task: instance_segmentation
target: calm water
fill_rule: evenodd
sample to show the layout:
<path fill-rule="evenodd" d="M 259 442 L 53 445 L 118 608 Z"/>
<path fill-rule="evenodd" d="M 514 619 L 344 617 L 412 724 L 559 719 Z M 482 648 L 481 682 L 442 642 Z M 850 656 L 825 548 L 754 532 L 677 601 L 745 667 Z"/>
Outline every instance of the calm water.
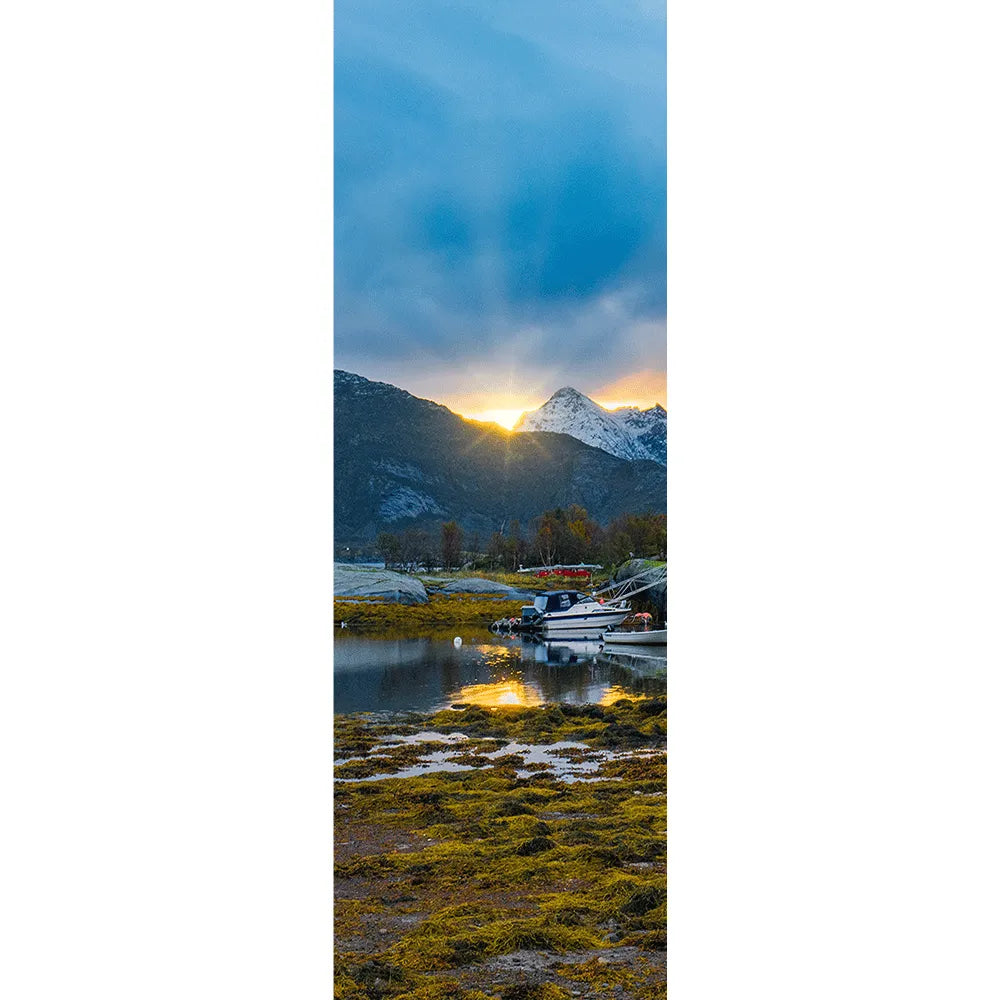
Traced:
<path fill-rule="evenodd" d="M 335 712 L 340 713 L 367 711 L 433 711 L 458 702 L 485 705 L 530 705 L 553 701 L 576 703 L 606 703 L 630 694 L 661 694 L 666 692 L 666 649 L 604 652 L 601 641 L 563 638 L 540 642 L 524 638 L 495 636 L 487 632 L 464 633 L 462 645 L 456 648 L 451 637 L 424 635 L 393 639 L 358 635 L 338 628 L 335 632 L 334 661 Z"/>

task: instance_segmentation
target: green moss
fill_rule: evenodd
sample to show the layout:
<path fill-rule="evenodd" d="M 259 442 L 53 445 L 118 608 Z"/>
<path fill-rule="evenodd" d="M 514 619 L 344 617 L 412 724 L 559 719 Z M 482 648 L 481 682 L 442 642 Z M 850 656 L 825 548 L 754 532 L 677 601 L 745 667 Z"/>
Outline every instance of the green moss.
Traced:
<path fill-rule="evenodd" d="M 516 983 L 504 989 L 501 995 L 501 1000 L 570 1000 L 572 994 L 567 990 L 552 983 L 533 984 L 525 983 Z"/>
<path fill-rule="evenodd" d="M 628 702 L 631 707 L 612 712 L 599 705 L 548 705 L 534 708 L 514 707 L 481 708 L 477 706 L 445 709 L 428 718 L 428 724 L 443 732 L 459 732 L 469 735 L 525 743 L 582 742 L 595 746 L 623 749 L 640 747 L 659 748 L 665 743 L 664 731 L 660 723 L 665 717 L 666 698 L 647 698 Z"/>
<path fill-rule="evenodd" d="M 511 797 L 504 799 L 493 808 L 492 814 L 497 817 L 503 817 L 523 815 L 533 815 L 534 811 L 521 797 Z"/>
<path fill-rule="evenodd" d="M 518 845 L 514 853 L 520 856 L 531 856 L 543 852 L 551 851 L 556 845 L 550 838 L 539 836 L 530 839 Z"/>
<path fill-rule="evenodd" d="M 407 994 L 408 1000 L 497 1000 L 495 995 L 485 993 L 477 989 L 471 990 L 463 989 L 453 977 L 440 976 L 433 979 L 425 978 L 419 981 L 423 984 L 415 987 L 411 992 Z"/>
<path fill-rule="evenodd" d="M 599 996 L 606 996 L 616 987 L 631 989 L 639 980 L 642 973 L 641 965 L 637 963 L 614 963 L 602 962 L 598 957 L 585 962 L 572 965 L 558 965 L 555 970 L 565 978 L 588 986 L 597 990 Z"/>
<path fill-rule="evenodd" d="M 335 921 L 338 933 L 345 937 L 351 937 L 358 936 L 362 931 L 362 915 L 377 913 L 384 909 L 384 905 L 378 901 L 372 900 L 340 899 L 335 902 Z"/>
<path fill-rule="evenodd" d="M 348 761 L 334 767 L 334 777 L 341 780 L 349 780 L 372 776 L 377 774 L 390 775 L 398 771 L 412 767 L 433 753 L 442 749 L 441 742 L 428 741 L 419 743 L 404 743 L 392 746 L 381 745 L 372 748 L 363 759 Z"/>

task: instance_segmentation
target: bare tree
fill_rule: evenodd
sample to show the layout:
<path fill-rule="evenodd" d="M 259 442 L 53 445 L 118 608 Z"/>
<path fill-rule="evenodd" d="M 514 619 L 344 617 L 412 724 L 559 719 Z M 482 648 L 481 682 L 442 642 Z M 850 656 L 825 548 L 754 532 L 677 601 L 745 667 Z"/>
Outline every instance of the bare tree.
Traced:
<path fill-rule="evenodd" d="M 402 546 L 399 538 L 395 535 L 389 532 L 380 532 L 376 538 L 375 547 L 379 554 L 382 558 L 387 569 L 398 562 L 400 558 Z"/>
<path fill-rule="evenodd" d="M 462 529 L 454 520 L 441 525 L 441 544 L 442 562 L 445 569 L 450 570 L 460 563 L 462 540 Z"/>

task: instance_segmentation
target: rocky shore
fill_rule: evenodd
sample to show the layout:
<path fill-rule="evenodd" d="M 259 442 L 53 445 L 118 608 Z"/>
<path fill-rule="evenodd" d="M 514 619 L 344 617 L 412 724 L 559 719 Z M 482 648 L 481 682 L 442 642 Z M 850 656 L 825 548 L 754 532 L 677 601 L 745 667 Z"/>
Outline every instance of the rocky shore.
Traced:
<path fill-rule="evenodd" d="M 433 714 L 339 716 L 335 720 L 335 996 L 347 1000 L 405 997 L 417 1000 L 599 1000 L 650 1000 L 664 995 L 666 974 L 666 699 L 634 697 L 606 705 L 554 705 L 489 709 L 461 705 Z"/>

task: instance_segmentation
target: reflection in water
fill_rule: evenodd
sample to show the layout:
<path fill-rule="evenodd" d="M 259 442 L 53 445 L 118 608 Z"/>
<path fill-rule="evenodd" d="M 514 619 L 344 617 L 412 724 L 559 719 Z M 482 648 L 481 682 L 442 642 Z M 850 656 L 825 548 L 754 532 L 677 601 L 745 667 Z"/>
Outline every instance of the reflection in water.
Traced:
<path fill-rule="evenodd" d="M 508 680 L 494 683 L 465 685 L 453 695 L 454 702 L 487 707 L 510 706 L 535 706 L 544 702 L 537 688 L 526 685 L 518 680 Z"/>
<path fill-rule="evenodd" d="M 458 648 L 450 638 L 425 634 L 391 639 L 335 633 L 334 671 L 335 712 L 382 711 L 432 711 L 458 702 L 489 707 L 504 705 L 536 705 L 543 702 L 608 703 L 635 694 L 661 694 L 666 692 L 666 655 L 633 655 L 618 648 L 612 653 L 603 652 L 600 639 L 560 637 L 546 642 L 516 636 L 472 635 Z"/>
<path fill-rule="evenodd" d="M 599 703 L 603 705 L 608 706 L 621 699 L 635 696 L 638 692 L 634 690 L 629 690 L 620 685 L 611 685 L 604 693 Z"/>

